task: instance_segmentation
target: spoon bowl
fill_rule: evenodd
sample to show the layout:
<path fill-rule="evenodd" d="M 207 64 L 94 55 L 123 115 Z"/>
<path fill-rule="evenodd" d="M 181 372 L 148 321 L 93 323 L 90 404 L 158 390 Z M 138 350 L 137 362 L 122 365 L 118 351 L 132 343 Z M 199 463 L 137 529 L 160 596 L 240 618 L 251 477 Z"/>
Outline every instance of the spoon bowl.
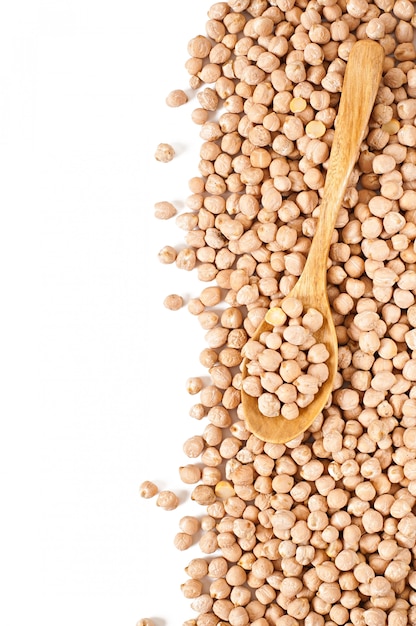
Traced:
<path fill-rule="evenodd" d="M 363 141 L 380 82 L 384 58 L 384 51 L 381 45 L 372 40 L 361 40 L 353 45 L 347 63 L 329 162 L 316 229 L 302 274 L 288 296 L 296 298 L 302 302 L 304 311 L 311 307 L 317 310 L 323 315 L 323 326 L 313 334 L 318 343 L 324 343 L 330 355 L 326 363 L 330 374 L 310 404 L 300 410 L 297 418 L 289 420 L 279 415 L 267 417 L 260 412 L 257 398 L 250 396 L 242 389 L 242 405 L 248 429 L 263 441 L 275 443 L 285 443 L 293 439 L 305 431 L 322 411 L 328 401 L 333 387 L 338 365 L 338 341 L 327 292 L 327 268 L 329 251 L 338 213 L 342 203 L 351 173 L 357 160 L 360 146 Z M 273 326 L 265 318 L 259 325 L 252 338 L 257 340 L 263 332 L 272 330 Z M 244 358 L 241 366 L 243 380 L 248 374 L 247 369 L 248 359 Z"/>
<path fill-rule="evenodd" d="M 300 410 L 299 416 L 293 420 L 286 419 L 281 416 L 267 417 L 260 412 L 256 397 L 251 396 L 242 390 L 242 400 L 246 421 L 249 428 L 257 437 L 264 441 L 276 443 L 285 443 L 293 439 L 308 428 L 324 408 L 332 391 L 338 363 L 338 341 L 326 291 L 323 295 L 318 306 L 312 295 L 308 283 L 304 280 L 300 285 L 300 279 L 288 295 L 302 301 L 305 310 L 313 308 L 319 311 L 323 317 L 323 326 L 313 334 L 317 342 L 325 345 L 330 355 L 326 362 L 329 372 L 328 378 L 321 386 L 311 403 L 306 407 Z M 263 319 L 252 338 L 257 341 L 262 333 L 273 330 L 273 326 Z M 244 379 L 247 375 L 247 369 L 248 359 L 244 358 L 242 365 L 242 373 Z"/>

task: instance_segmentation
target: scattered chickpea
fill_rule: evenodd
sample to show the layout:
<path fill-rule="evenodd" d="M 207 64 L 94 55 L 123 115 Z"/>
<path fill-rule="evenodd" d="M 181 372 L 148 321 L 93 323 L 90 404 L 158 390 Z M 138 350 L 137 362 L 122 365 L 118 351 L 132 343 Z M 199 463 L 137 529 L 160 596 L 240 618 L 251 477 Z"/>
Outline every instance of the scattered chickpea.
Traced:
<path fill-rule="evenodd" d="M 155 203 L 154 207 L 155 211 L 154 212 L 155 217 L 162 220 L 166 220 L 176 215 L 177 211 L 176 207 L 172 203 L 165 201 Z"/>
<path fill-rule="evenodd" d="M 181 590 L 185 598 L 190 599 L 198 598 L 202 593 L 203 588 L 202 583 L 199 579 L 191 577 L 193 578 L 187 580 L 186 582 L 181 585 Z"/>
<path fill-rule="evenodd" d="M 192 535 L 189 534 L 184 532 L 179 532 L 175 535 L 174 540 L 174 545 L 178 550 L 182 551 L 186 550 L 190 548 L 193 542 Z"/>
<path fill-rule="evenodd" d="M 171 107 L 178 107 L 184 105 L 188 101 L 188 97 L 185 92 L 181 89 L 175 89 L 169 93 L 166 99 L 166 104 Z"/>
<path fill-rule="evenodd" d="M 162 248 L 158 254 L 158 258 L 161 263 L 166 264 L 170 264 L 175 262 L 177 255 L 177 253 L 175 249 L 171 246 L 164 246 L 164 248 Z"/>
<path fill-rule="evenodd" d="M 191 535 L 195 535 L 199 531 L 200 527 L 200 522 L 197 518 L 190 516 L 183 516 L 179 522 L 179 526 L 182 532 Z"/>
<path fill-rule="evenodd" d="M 201 469 L 196 465 L 189 464 L 179 468 L 179 474 L 182 481 L 186 484 L 194 484 L 198 482 L 201 478 Z"/>
<path fill-rule="evenodd" d="M 176 494 L 168 490 L 163 490 L 165 491 L 160 491 L 157 497 L 156 504 L 159 507 L 165 510 L 170 511 L 176 509 L 179 504 L 179 499 Z"/>
<path fill-rule="evenodd" d="M 157 147 L 154 155 L 156 160 L 160 162 L 165 163 L 169 162 L 173 159 L 175 155 L 175 151 L 173 147 L 169 144 L 165 143 L 160 143 Z"/>
<path fill-rule="evenodd" d="M 139 492 L 141 497 L 146 498 L 146 499 L 154 497 L 158 492 L 159 491 L 157 485 L 150 481 L 144 481 L 140 486 Z"/>
<path fill-rule="evenodd" d="M 201 378 L 197 377 L 192 377 L 187 380 L 186 387 L 186 389 L 189 394 L 194 395 L 198 393 L 202 390 L 203 386 L 203 383 Z"/>
<path fill-rule="evenodd" d="M 164 299 L 163 303 L 166 308 L 173 311 L 179 310 L 183 305 L 184 303 L 182 296 L 175 294 L 170 294 Z"/>

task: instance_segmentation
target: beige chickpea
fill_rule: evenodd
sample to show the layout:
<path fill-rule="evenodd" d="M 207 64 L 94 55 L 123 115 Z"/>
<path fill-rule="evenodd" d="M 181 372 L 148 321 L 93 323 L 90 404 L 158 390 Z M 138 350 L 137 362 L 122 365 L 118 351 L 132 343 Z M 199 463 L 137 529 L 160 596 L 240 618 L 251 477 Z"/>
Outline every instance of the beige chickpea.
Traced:
<path fill-rule="evenodd" d="M 178 107 L 184 105 L 188 100 L 188 96 L 183 90 L 179 89 L 174 89 L 176 90 L 171 91 L 166 98 L 166 102 L 168 106 L 173 107 Z"/>
<path fill-rule="evenodd" d="M 183 532 L 178 532 L 174 537 L 174 545 L 178 550 L 182 551 L 186 550 L 190 548 L 193 542 L 192 536 L 190 534 Z"/>
<path fill-rule="evenodd" d="M 171 246 L 165 246 L 159 251 L 158 256 L 158 258 L 161 263 L 166 264 L 170 264 L 175 262 L 177 255 L 177 253 L 175 249 Z"/>
<path fill-rule="evenodd" d="M 158 488 L 153 482 L 149 481 L 144 481 L 140 486 L 139 490 L 140 496 L 147 499 L 150 498 L 154 497 L 159 492 Z"/>
<path fill-rule="evenodd" d="M 156 148 L 154 156 L 156 160 L 162 163 L 166 163 L 171 161 L 175 155 L 175 150 L 170 144 L 166 143 L 160 143 Z"/>
<path fill-rule="evenodd" d="M 169 310 L 175 311 L 178 310 L 183 307 L 184 301 L 181 295 L 175 294 L 170 294 L 164 299 L 163 303 L 165 307 Z"/>
<path fill-rule="evenodd" d="M 167 201 L 163 201 L 155 203 L 154 208 L 154 214 L 156 218 L 163 220 L 169 219 L 177 214 L 177 210 L 175 206 L 171 203 Z"/>
<path fill-rule="evenodd" d="M 156 504 L 159 507 L 165 510 L 170 511 L 176 509 L 179 504 L 179 499 L 176 494 L 168 490 L 163 490 L 165 491 L 160 491 L 157 497 Z"/>

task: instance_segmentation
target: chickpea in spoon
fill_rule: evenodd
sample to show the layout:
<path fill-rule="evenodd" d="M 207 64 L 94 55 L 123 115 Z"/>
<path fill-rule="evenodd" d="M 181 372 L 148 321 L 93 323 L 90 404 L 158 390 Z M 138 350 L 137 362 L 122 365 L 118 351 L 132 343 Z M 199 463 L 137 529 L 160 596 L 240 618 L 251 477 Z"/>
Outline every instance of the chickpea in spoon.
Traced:
<path fill-rule="evenodd" d="M 257 398 L 259 410 L 268 418 L 279 414 L 287 420 L 297 419 L 301 409 L 306 408 L 313 400 L 323 383 L 327 382 L 329 375 L 329 369 L 326 363 L 329 357 L 329 352 L 325 344 L 317 341 L 314 334 L 322 328 L 324 316 L 316 309 L 310 308 L 304 311 L 301 300 L 289 296 L 282 301 L 280 306 L 269 310 L 265 320 L 272 325 L 272 330 L 263 332 L 257 340 L 250 339 L 243 350 L 249 361 L 246 368 L 248 373 L 243 382 L 243 390 L 249 395 Z"/>

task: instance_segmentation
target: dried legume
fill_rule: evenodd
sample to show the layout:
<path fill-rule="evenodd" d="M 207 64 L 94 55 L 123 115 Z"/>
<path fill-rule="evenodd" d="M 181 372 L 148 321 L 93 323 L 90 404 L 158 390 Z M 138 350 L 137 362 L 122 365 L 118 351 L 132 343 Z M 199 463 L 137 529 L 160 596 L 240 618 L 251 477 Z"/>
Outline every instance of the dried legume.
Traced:
<path fill-rule="evenodd" d="M 154 497 L 158 492 L 159 491 L 157 485 L 150 481 L 144 481 L 141 485 L 139 490 L 140 496 L 147 499 L 150 498 Z"/>
<path fill-rule="evenodd" d="M 175 150 L 170 144 L 166 143 L 160 143 L 157 147 L 154 155 L 156 160 L 160 162 L 165 163 L 170 162 L 174 158 L 175 154 Z"/>
<path fill-rule="evenodd" d="M 176 494 L 168 490 L 163 490 L 165 491 L 160 491 L 157 497 L 156 503 L 158 507 L 162 508 L 165 510 L 170 511 L 176 509 L 179 503 L 179 500 Z"/>
<path fill-rule="evenodd" d="M 157 202 L 154 206 L 154 210 L 155 208 L 154 214 L 156 218 L 164 220 L 169 219 L 175 215 L 176 215 L 177 211 L 176 207 L 172 203 L 165 201 L 161 202 Z"/>
<path fill-rule="evenodd" d="M 188 100 L 188 96 L 184 91 L 180 89 L 172 90 L 168 95 L 166 99 L 166 104 L 171 107 L 178 107 L 184 105 Z"/>
<path fill-rule="evenodd" d="M 166 308 L 174 311 L 178 310 L 183 306 L 184 302 L 182 296 L 181 296 L 177 294 L 170 294 L 164 299 L 163 303 Z"/>
<path fill-rule="evenodd" d="M 195 273 L 205 287 L 187 305 L 206 331 L 201 361 L 212 383 L 188 382 L 188 392 L 201 395 L 190 413 L 211 428 L 185 442 L 184 453 L 196 462 L 181 466 L 180 478 L 192 488 L 191 499 L 205 510 L 197 546 L 203 556 L 189 562 L 182 590 L 197 613 L 196 626 L 214 626 L 222 621 L 235 626 L 292 626 L 416 624 L 415 565 L 416 505 L 416 304 L 415 200 L 416 196 L 416 54 L 413 42 L 414 6 L 409 0 L 349 1 L 230 0 L 216 3 L 209 9 L 205 32 L 189 41 L 185 63 L 197 103 L 192 115 L 200 136 L 199 175 L 191 178 L 185 212 L 178 217 L 178 228 L 186 230 L 185 248 L 164 247 L 158 259 Z M 353 42 L 366 37 L 380 42 L 386 53 L 383 75 L 370 123 L 337 220 L 328 262 L 328 293 L 339 343 L 338 372 L 329 402 L 306 433 L 285 445 L 264 443 L 247 430 L 241 405 L 242 357 L 250 355 L 255 393 L 286 392 L 296 405 L 293 383 L 306 369 L 326 363 L 315 344 L 304 351 L 293 339 L 299 332 L 313 334 L 320 326 L 319 316 L 298 312 L 291 319 L 289 340 L 273 331 L 262 341 L 252 341 L 254 332 L 269 310 L 280 326 L 285 323 L 283 302 L 301 274 L 316 226 L 346 62 Z M 175 543 L 187 546 L 193 536 L 182 529 Z"/>

